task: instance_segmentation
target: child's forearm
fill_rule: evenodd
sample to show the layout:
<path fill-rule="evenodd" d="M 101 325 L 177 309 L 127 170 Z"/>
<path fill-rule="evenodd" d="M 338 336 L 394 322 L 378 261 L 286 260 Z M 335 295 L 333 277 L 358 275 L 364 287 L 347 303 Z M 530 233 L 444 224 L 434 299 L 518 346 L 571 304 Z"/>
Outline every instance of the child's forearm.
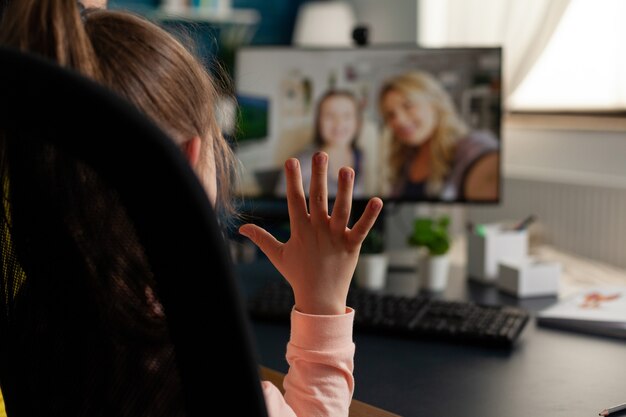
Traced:
<path fill-rule="evenodd" d="M 331 416 L 336 417 L 347 416 L 354 389 L 353 362 L 355 348 L 352 338 L 352 329 L 355 312 L 351 309 L 346 309 L 346 314 L 333 316 L 318 316 L 303 314 L 294 310 L 292 314 L 292 326 L 291 337 L 287 350 L 287 359 L 290 365 L 289 371 L 284 381 L 285 399 L 297 416 Z"/>
<path fill-rule="evenodd" d="M 294 310 L 292 314 L 292 328 L 291 337 L 287 350 L 287 359 L 290 365 L 289 371 L 284 380 L 285 397 L 283 397 L 278 388 L 267 381 L 263 381 L 263 389 L 269 417 L 324 416 L 347 417 L 354 389 L 353 370 L 353 361 L 355 348 L 352 339 L 352 329 L 355 312 L 351 309 L 346 309 L 346 314 L 334 316 L 318 316 L 302 314 Z"/>

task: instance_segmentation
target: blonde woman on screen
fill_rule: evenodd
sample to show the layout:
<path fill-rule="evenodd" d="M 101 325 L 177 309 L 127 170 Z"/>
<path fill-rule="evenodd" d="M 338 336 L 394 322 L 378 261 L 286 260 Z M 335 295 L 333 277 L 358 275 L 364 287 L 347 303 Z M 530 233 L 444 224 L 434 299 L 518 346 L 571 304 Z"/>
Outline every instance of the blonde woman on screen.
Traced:
<path fill-rule="evenodd" d="M 492 201 L 498 198 L 499 180 L 499 142 L 491 133 L 486 131 L 472 132 L 458 115 L 450 97 L 433 76 L 424 72 L 415 71 L 399 75 L 384 83 L 379 94 L 379 107 L 387 134 L 391 137 L 390 152 L 388 163 L 391 171 L 391 196 L 413 199 L 424 199 L 454 201 Z"/>

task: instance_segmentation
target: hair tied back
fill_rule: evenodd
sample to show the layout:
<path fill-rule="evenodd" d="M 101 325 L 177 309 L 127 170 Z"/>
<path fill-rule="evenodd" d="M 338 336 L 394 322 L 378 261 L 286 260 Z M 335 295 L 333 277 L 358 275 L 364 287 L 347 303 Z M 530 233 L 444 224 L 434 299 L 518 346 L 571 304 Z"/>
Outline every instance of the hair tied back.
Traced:
<path fill-rule="evenodd" d="M 85 23 L 86 19 L 87 11 L 87 9 L 83 3 L 79 1 L 77 1 L 77 5 L 79 10 L 79 14 L 82 22 Z"/>

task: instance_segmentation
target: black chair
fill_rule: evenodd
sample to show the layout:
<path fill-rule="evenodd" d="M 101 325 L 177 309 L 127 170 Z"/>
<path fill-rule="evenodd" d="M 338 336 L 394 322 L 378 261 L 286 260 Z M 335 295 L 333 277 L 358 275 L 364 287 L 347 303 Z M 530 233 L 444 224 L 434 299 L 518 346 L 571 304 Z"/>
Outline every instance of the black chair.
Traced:
<path fill-rule="evenodd" d="M 216 415 L 215 409 L 234 393 L 241 400 L 227 405 L 231 415 L 266 416 L 266 412 L 247 322 L 223 241 L 211 205 L 181 152 L 170 139 L 130 104 L 84 77 L 43 59 L 7 49 L 0 49 L 0 170 L 2 189 L 0 312 L 0 382 L 9 416 L 173 416 Z"/>

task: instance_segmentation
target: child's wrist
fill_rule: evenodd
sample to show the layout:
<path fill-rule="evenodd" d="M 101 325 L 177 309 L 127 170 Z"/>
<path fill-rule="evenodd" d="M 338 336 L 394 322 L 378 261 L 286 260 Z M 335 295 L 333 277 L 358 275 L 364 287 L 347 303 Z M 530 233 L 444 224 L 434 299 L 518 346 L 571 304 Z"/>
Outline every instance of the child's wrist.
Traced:
<path fill-rule="evenodd" d="M 346 310 L 346 302 L 328 301 L 324 302 L 320 301 L 316 301 L 300 300 L 296 299 L 295 309 L 301 313 L 313 315 L 340 315 L 345 314 Z"/>

